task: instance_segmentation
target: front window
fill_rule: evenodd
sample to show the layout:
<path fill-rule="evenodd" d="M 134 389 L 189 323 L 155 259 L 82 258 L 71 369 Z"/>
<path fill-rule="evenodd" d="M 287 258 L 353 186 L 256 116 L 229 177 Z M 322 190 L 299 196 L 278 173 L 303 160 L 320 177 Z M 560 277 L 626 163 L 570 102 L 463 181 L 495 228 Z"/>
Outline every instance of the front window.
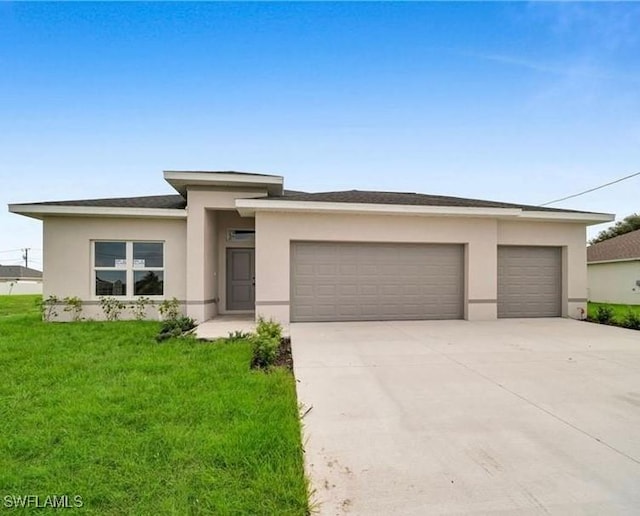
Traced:
<path fill-rule="evenodd" d="M 145 296 L 162 296 L 164 292 L 164 244 L 160 242 L 107 241 L 95 241 L 94 246 L 94 270 L 95 296 L 120 296 L 124 297 Z"/>

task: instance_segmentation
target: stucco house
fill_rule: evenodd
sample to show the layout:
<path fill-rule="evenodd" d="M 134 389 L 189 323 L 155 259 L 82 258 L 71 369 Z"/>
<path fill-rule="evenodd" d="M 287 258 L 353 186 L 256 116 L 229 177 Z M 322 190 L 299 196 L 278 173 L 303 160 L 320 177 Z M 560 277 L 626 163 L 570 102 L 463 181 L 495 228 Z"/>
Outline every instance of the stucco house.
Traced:
<path fill-rule="evenodd" d="M 590 301 L 623 304 L 640 305 L 640 229 L 592 245 L 587 248 L 588 274 L 588 296 Z"/>
<path fill-rule="evenodd" d="M 99 298 L 105 295 L 131 301 L 142 295 L 156 301 L 176 297 L 187 314 L 200 322 L 224 314 L 256 314 L 283 322 L 418 319 L 450 319 L 489 320 L 501 317 L 579 317 L 587 302 L 586 226 L 613 220 L 611 215 L 415 193 L 352 191 L 309 193 L 285 190 L 282 176 L 232 172 L 164 171 L 164 179 L 177 191 L 176 195 L 18 204 L 8 206 L 11 212 L 43 220 L 44 296 L 80 296 L 88 316 L 100 317 Z"/>
<path fill-rule="evenodd" d="M 19 265 L 0 265 L 0 295 L 11 295 L 38 294 L 42 294 L 42 272 L 31 268 Z"/>

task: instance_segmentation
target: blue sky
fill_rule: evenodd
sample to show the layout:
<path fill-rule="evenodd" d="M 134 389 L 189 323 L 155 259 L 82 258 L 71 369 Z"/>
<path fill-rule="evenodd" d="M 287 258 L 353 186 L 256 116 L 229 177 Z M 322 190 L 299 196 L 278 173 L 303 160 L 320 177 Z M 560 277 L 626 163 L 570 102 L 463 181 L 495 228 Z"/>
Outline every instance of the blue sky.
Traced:
<path fill-rule="evenodd" d="M 430 193 L 538 204 L 640 171 L 640 4 L 576 3 L 160 3 L 62 4 L 1 2 L 0 13 L 0 203 L 171 193 L 160 172 L 165 169 L 235 170 L 283 174 L 288 188 L 312 191 L 356 188 Z M 17 263 L 21 247 L 33 247 L 34 266 L 41 266 L 41 224 L 0 209 L 0 263 Z M 639 210 L 640 177 L 556 206 L 626 215 Z"/>

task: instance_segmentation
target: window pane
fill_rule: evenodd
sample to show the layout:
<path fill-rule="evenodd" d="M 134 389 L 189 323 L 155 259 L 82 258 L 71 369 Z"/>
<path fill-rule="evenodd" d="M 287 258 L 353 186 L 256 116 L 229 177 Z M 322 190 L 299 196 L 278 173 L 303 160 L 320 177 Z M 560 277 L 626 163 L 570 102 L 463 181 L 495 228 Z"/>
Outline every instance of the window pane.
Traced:
<path fill-rule="evenodd" d="M 125 242 L 95 242 L 95 267 L 126 267 L 126 262 L 122 262 L 126 259 L 126 249 Z"/>
<path fill-rule="evenodd" d="M 133 245 L 133 251 L 134 267 L 163 267 L 163 243 L 142 243 L 135 242 Z"/>
<path fill-rule="evenodd" d="M 96 295 L 101 296 L 122 296 L 126 295 L 126 271 L 96 271 Z"/>
<path fill-rule="evenodd" d="M 163 271 L 134 271 L 134 295 L 146 296 L 153 295 L 163 295 Z"/>

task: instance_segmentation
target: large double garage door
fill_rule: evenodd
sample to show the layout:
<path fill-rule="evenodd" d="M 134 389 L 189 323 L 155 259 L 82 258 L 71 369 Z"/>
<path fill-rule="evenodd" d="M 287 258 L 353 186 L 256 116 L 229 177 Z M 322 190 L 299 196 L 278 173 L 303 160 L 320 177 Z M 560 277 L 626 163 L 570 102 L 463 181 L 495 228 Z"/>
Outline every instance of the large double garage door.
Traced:
<path fill-rule="evenodd" d="M 336 243 L 318 242 L 293 242 L 291 250 L 292 275 L 291 308 L 291 321 L 337 321 L 427 319 L 461 319 L 464 313 L 464 250 L 462 245 L 432 244 Z"/>
<path fill-rule="evenodd" d="M 292 242 L 291 247 L 291 320 L 295 322 L 326 321 L 460 319 L 464 316 L 465 255 L 463 244 L 403 244 L 315 242 Z M 548 317 L 561 315 L 561 253 L 558 247 L 500 246 L 498 250 L 498 317 Z"/>

